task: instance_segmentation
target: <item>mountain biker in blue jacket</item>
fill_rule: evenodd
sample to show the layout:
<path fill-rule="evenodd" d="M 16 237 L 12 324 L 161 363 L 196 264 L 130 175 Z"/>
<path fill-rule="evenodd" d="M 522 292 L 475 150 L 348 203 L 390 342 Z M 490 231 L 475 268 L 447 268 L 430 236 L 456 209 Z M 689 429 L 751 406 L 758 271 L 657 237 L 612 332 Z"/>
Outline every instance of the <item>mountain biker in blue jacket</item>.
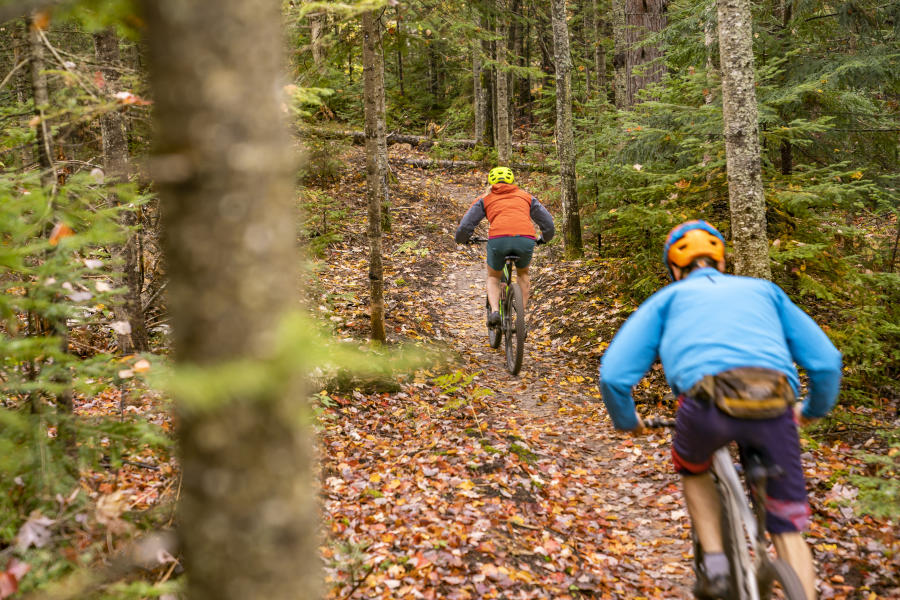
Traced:
<path fill-rule="evenodd" d="M 761 450 L 768 460 L 781 467 L 785 475 L 768 482 L 767 526 L 780 556 L 796 570 L 810 599 L 815 599 L 815 575 L 811 554 L 801 535 L 810 515 L 801 462 L 797 427 L 828 414 L 836 400 L 840 385 L 841 355 L 822 330 L 771 281 L 725 274 L 724 239 L 717 230 L 704 221 L 688 221 L 670 231 L 662 258 L 673 282 L 649 298 L 629 317 L 605 352 L 599 369 L 602 396 L 615 428 L 639 434 L 643 428 L 630 391 L 658 357 L 661 361 L 669 384 L 679 399 L 672 453 L 676 470 L 681 473 L 687 506 L 705 557 L 698 588 L 712 598 L 727 593 L 728 564 L 723 552 L 719 499 L 708 471 L 714 451 L 732 441 Z M 727 413 L 709 390 L 725 377 L 752 369 L 790 384 L 782 386 L 791 398 L 799 393 L 800 385 L 795 363 L 806 370 L 809 380 L 809 395 L 792 410 L 787 400 L 777 416 L 765 418 L 739 418 Z"/>

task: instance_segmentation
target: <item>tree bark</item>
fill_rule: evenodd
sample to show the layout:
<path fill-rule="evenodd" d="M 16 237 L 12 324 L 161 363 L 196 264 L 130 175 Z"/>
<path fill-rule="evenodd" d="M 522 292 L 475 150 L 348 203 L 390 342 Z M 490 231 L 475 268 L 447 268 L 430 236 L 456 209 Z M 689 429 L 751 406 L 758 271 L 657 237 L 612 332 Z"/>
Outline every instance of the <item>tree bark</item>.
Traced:
<path fill-rule="evenodd" d="M 318 68 L 322 65 L 324 58 L 322 43 L 323 32 L 325 24 L 326 14 L 319 12 L 309 13 L 308 17 L 310 28 L 310 44 L 314 65 Z"/>
<path fill-rule="evenodd" d="M 396 4 L 396 20 L 397 24 L 396 29 L 396 55 L 400 93 L 400 97 L 405 97 L 405 93 L 403 69 L 403 49 L 405 45 L 405 39 L 403 29 L 403 18 L 400 4 Z"/>
<path fill-rule="evenodd" d="M 123 282 L 127 292 L 122 296 L 122 302 L 114 305 L 114 313 L 118 321 L 124 321 L 130 323 L 130 333 L 118 336 L 119 350 L 124 354 L 149 351 L 150 347 L 140 296 L 143 283 L 140 268 L 141 259 L 137 235 L 133 230 L 137 223 L 135 210 L 123 210 L 119 220 L 127 236 L 123 245 L 113 250 L 114 255 L 122 262 Z M 112 207 L 120 204 L 114 185 L 128 182 L 129 156 L 124 114 L 117 109 L 108 111 L 100 117 L 106 182 L 112 186 L 107 199 Z M 118 91 L 119 70 L 121 65 L 118 37 L 113 28 L 94 34 L 95 52 L 104 80 L 104 90 L 109 98 Z"/>
<path fill-rule="evenodd" d="M 46 188 L 54 187 L 57 177 L 53 161 L 53 139 L 44 111 L 49 103 L 49 94 L 46 76 L 43 72 L 45 68 L 44 55 L 44 47 L 41 37 L 41 25 L 47 20 L 36 13 L 26 18 L 26 25 L 30 56 L 30 71 L 35 113 L 39 120 L 36 129 L 35 151 L 37 162 L 41 170 L 40 175 L 42 186 Z"/>
<path fill-rule="evenodd" d="M 485 92 L 482 78 L 483 66 L 481 41 L 477 36 L 472 43 L 473 69 L 473 90 L 475 131 L 474 132 L 474 139 L 476 144 L 484 143 L 486 122 L 487 121 Z M 476 28 L 479 33 L 482 31 L 482 23 L 481 16 L 476 12 Z"/>
<path fill-rule="evenodd" d="M 508 78 L 507 68 L 507 45 L 506 16 L 507 0 L 496 0 L 499 16 L 497 20 L 497 31 L 498 39 L 496 43 L 497 55 L 496 87 L 497 91 L 496 109 L 497 119 L 497 147 L 499 164 L 505 165 L 509 163 L 512 151 L 511 147 Z"/>
<path fill-rule="evenodd" d="M 612 0 L 612 24 L 614 40 L 614 53 L 613 64 L 615 72 L 614 87 L 614 101 L 616 108 L 621 110 L 629 107 L 627 91 L 626 50 L 625 31 L 626 23 L 625 12 L 626 0 Z"/>
<path fill-rule="evenodd" d="M 583 254 L 580 217 L 577 196 L 572 108 L 571 77 L 572 64 L 569 45 L 569 36 L 566 20 L 567 12 L 565 0 L 553 0 L 551 5 L 556 77 L 556 133 L 557 147 L 560 164 L 560 181 L 565 255 L 567 259 L 580 258 Z"/>
<path fill-rule="evenodd" d="M 648 37 L 663 30 L 666 25 L 666 0 L 625 0 L 626 19 L 625 36 L 626 82 L 627 106 L 633 106 L 636 100 L 637 92 L 650 84 L 661 81 L 665 68 L 662 48 L 658 45 L 650 45 L 643 43 Z"/>
<path fill-rule="evenodd" d="M 174 0 L 144 0 L 143 5 L 156 121 L 156 155 L 150 166 L 163 204 L 175 362 L 212 376 L 210 369 L 271 372 L 266 385 L 214 392 L 208 384 L 197 391 L 210 395 L 203 404 L 176 397 L 183 484 L 178 513 L 180 545 L 188 574 L 185 595 L 193 600 L 287 599 L 319 597 L 320 563 L 316 553 L 318 513 L 312 463 L 312 439 L 304 427 L 304 395 L 291 377 L 275 373 L 272 361 L 284 315 L 297 304 L 294 196 L 295 160 L 281 109 L 282 38 L 280 4 L 261 0 L 219 0 L 215 3 Z"/>
<path fill-rule="evenodd" d="M 591 13 L 591 27 L 590 32 L 592 36 L 593 57 L 597 87 L 600 93 L 600 97 L 604 99 L 607 95 L 606 88 L 606 62 L 605 47 L 601 39 L 602 22 L 597 9 L 597 0 L 591 0 L 590 6 L 585 8 Z"/>
<path fill-rule="evenodd" d="M 724 134 L 732 231 L 735 253 L 734 265 L 736 274 L 770 279 L 771 275 L 766 230 L 765 204 L 761 175 L 758 114 L 755 92 L 754 59 L 752 49 L 752 25 L 749 0 L 718 0 L 718 30 L 722 77 Z"/>
<path fill-rule="evenodd" d="M 370 310 L 371 334 L 373 341 L 386 342 L 383 292 L 384 294 L 382 243 L 382 201 L 386 194 L 386 156 L 382 159 L 381 148 L 386 146 L 385 134 L 384 93 L 383 73 L 380 68 L 381 40 L 379 26 L 373 11 L 362 14 L 363 38 L 364 99 L 366 141 L 366 160 L 368 211 Z"/>

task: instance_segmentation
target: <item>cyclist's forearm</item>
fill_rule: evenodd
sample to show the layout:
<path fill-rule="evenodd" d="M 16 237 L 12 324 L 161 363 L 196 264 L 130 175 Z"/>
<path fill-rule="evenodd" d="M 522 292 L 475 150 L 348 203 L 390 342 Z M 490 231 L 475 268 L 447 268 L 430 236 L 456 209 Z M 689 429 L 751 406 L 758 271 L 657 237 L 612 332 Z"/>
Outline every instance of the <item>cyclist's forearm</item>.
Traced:
<path fill-rule="evenodd" d="M 462 244 L 468 242 L 479 222 L 486 217 L 483 201 L 477 200 L 468 210 L 463 217 L 455 233 L 455 241 Z"/>
<path fill-rule="evenodd" d="M 603 400 L 615 428 L 619 430 L 628 431 L 635 429 L 640 425 L 636 412 L 634 402 L 631 395 L 631 386 L 619 384 L 609 384 L 601 379 L 600 387 Z"/>
<path fill-rule="evenodd" d="M 840 369 L 821 371 L 808 371 L 810 382 L 810 392 L 803 404 L 802 414 L 804 418 L 812 419 L 824 417 L 833 407 L 838 395 L 840 383 Z"/>

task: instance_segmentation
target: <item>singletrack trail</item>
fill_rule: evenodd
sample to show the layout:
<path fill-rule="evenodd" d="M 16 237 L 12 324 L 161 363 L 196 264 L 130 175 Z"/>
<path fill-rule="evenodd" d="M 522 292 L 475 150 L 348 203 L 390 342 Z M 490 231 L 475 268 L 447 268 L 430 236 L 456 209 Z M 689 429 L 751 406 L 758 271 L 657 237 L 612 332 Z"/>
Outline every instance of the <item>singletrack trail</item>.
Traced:
<path fill-rule="evenodd" d="M 575 469 L 579 466 L 599 476 L 597 483 L 580 498 L 583 510 L 598 508 L 614 516 L 621 525 L 616 531 L 635 545 L 630 557 L 634 562 L 621 568 L 652 575 L 655 590 L 639 589 L 629 594 L 661 597 L 689 597 L 693 576 L 690 572 L 688 522 L 680 492 L 673 489 L 676 478 L 668 463 L 668 443 L 656 435 L 645 442 L 614 431 L 609 421 L 601 418 L 606 412 L 596 395 L 596 380 L 584 380 L 585 366 L 565 361 L 546 338 L 547 331 L 533 316 L 532 308 L 553 300 L 543 295 L 539 286 L 533 284 L 526 319 L 528 331 L 522 370 L 516 378 L 506 371 L 503 345 L 494 350 L 488 345 L 484 307 L 485 287 L 484 244 L 477 244 L 456 252 L 433 291 L 445 301 L 443 320 L 452 333 L 451 342 L 470 372 L 481 371 L 480 385 L 490 388 L 502 402 L 499 420 L 515 414 L 523 428 L 543 432 L 539 440 Z M 471 187 L 447 186 L 445 191 L 456 207 L 457 221 L 482 189 L 477 184 Z M 542 247 L 536 247 L 531 267 L 533 278 L 552 260 Z M 661 589 L 657 576 L 667 581 L 668 590 Z M 595 375 L 598 364 L 587 365 Z"/>
<path fill-rule="evenodd" d="M 635 440 L 613 430 L 596 396 L 596 365 L 563 354 L 546 324 L 531 316 L 559 309 L 559 291 L 552 299 L 542 292 L 540 281 L 552 277 L 553 259 L 543 246 L 535 252 L 524 364 L 518 378 L 506 372 L 503 349 L 490 349 L 484 322 L 484 246 L 458 247 L 451 238 L 460 217 L 483 188 L 483 173 L 427 177 L 430 173 L 402 167 L 395 170 L 400 182 L 392 199 L 394 229 L 385 239 L 387 324 L 391 337 L 441 345 L 450 362 L 403 383 L 400 392 L 354 391 L 351 396 L 332 395 L 338 405 L 320 427 L 323 493 L 329 533 L 323 552 L 332 598 L 683 598 L 690 597 L 691 573 L 689 524 L 677 482 L 669 464 L 669 443 L 664 432 Z M 348 243 L 334 249 L 321 281 L 340 297 L 355 298 L 331 319 L 356 338 L 366 335 L 364 221 L 360 220 Z M 348 199 L 362 215 L 362 193 Z M 350 180 L 341 189 L 359 189 L 358 180 Z"/>

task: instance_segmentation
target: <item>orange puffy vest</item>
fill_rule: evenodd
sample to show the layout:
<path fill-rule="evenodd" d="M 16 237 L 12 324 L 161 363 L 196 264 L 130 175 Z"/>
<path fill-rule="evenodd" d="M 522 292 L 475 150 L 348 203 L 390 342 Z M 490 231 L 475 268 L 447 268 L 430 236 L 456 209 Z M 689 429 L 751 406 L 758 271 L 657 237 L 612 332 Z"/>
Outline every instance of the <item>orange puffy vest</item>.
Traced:
<path fill-rule="evenodd" d="M 530 216 L 532 201 L 532 195 L 513 184 L 500 183 L 492 186 L 491 191 L 482 198 L 487 218 L 490 223 L 489 238 L 508 236 L 523 236 L 536 237 L 536 232 Z"/>

